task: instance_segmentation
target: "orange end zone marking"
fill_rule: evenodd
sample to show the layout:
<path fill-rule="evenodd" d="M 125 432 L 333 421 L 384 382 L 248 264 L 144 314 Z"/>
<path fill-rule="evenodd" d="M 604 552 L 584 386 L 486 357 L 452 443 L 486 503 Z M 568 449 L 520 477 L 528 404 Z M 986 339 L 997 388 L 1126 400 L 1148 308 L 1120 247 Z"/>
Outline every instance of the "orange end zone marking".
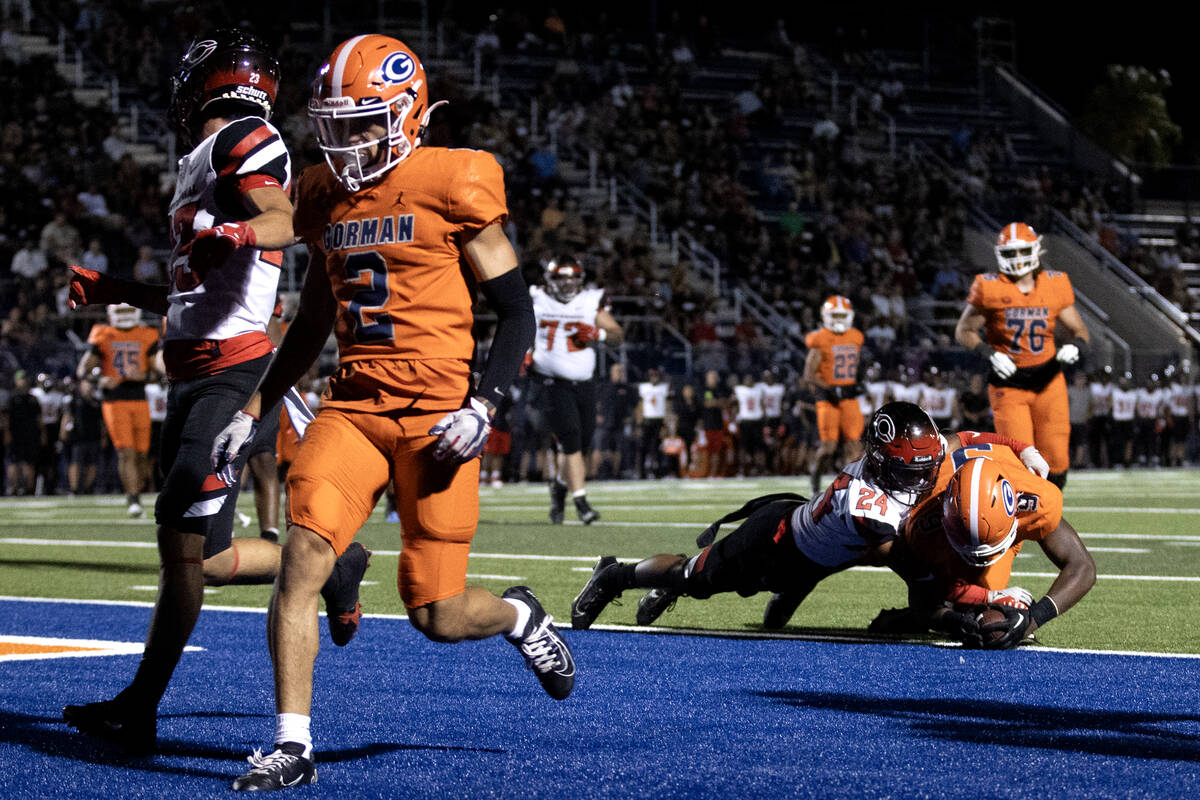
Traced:
<path fill-rule="evenodd" d="M 70 652 L 99 651 L 105 649 L 100 647 L 88 647 L 57 645 L 49 645 L 31 644 L 0 640 L 0 656 L 12 655 L 45 654 L 52 654 Z"/>

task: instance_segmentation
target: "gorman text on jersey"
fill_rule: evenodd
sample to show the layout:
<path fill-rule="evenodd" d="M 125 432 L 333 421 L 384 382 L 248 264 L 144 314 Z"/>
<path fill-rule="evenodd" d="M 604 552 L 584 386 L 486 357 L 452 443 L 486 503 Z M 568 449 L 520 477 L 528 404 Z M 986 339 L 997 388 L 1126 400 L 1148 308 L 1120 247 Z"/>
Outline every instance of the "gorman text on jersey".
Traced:
<path fill-rule="evenodd" d="M 323 234 L 323 246 L 327 253 L 333 250 L 412 242 L 414 233 L 414 214 L 376 217 L 359 220 L 341 221 L 327 225 Z"/>

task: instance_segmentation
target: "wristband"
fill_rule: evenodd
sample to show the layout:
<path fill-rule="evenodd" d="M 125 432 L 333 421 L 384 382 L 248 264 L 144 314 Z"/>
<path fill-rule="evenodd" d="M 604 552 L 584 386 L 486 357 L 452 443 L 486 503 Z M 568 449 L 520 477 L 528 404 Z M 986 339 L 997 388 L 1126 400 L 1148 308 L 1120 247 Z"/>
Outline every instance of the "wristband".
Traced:
<path fill-rule="evenodd" d="M 982 341 L 977 345 L 973 349 L 978 355 L 985 359 L 990 359 L 993 352 L 993 349 L 988 345 L 986 341 Z"/>
<path fill-rule="evenodd" d="M 1030 610 L 1030 614 L 1033 621 L 1040 627 L 1058 615 L 1059 612 L 1056 604 L 1049 596 L 1045 596 L 1032 606 Z"/>

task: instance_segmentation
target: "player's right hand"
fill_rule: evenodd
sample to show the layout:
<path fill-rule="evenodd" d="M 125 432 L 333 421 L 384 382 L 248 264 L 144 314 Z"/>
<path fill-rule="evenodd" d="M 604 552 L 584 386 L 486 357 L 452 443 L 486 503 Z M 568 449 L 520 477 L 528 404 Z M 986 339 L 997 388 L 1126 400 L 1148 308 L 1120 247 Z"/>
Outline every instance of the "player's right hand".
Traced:
<path fill-rule="evenodd" d="M 254 247 L 256 243 L 256 237 L 253 229 L 246 222 L 229 222 L 198 231 L 193 239 L 180 251 L 188 256 L 187 268 L 202 281 L 209 271 L 222 265 L 237 248 L 244 246 Z"/>
<path fill-rule="evenodd" d="M 1016 371 L 1016 364 L 1008 354 L 998 351 L 993 351 L 990 360 L 991 366 L 999 378 L 1006 379 L 1012 376 Z"/>
<path fill-rule="evenodd" d="M 600 329 L 595 326 L 585 323 L 579 322 L 571 335 L 572 343 L 577 347 L 585 347 L 589 342 L 600 340 Z"/>
<path fill-rule="evenodd" d="M 254 440 L 259 420 L 251 414 L 239 410 L 217 436 L 214 442 L 211 453 L 211 461 L 214 474 L 227 486 L 234 486 L 238 479 L 238 471 L 235 466 L 239 456 Z"/>
<path fill-rule="evenodd" d="M 122 303 L 124 299 L 119 296 L 119 284 L 104 273 L 74 265 L 70 265 L 68 304 L 72 309 L 86 305 Z"/>

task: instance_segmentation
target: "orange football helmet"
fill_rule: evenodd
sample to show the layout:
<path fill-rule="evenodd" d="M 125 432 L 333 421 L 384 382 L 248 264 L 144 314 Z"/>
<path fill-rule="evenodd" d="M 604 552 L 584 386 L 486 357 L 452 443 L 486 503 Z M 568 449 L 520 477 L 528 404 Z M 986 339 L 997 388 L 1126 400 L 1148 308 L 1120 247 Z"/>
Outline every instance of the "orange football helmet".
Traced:
<path fill-rule="evenodd" d="M 1000 272 L 1011 277 L 1018 278 L 1036 270 L 1040 267 L 1040 256 L 1042 249 L 1042 238 L 1026 223 L 1014 222 L 1005 226 L 998 236 L 995 250 Z"/>
<path fill-rule="evenodd" d="M 995 462 L 982 458 L 970 459 L 955 472 L 943 495 L 943 527 L 948 541 L 963 560 L 974 567 L 985 567 L 998 561 L 1015 541 L 1017 529 L 1015 491 L 1012 485 L 1001 473 Z"/>
<path fill-rule="evenodd" d="M 854 312 L 850 300 L 842 295 L 833 295 L 825 300 L 821 309 L 821 317 L 823 326 L 839 334 L 844 333 L 852 327 L 854 319 Z"/>
<path fill-rule="evenodd" d="M 425 72 L 415 53 L 399 40 L 378 33 L 353 37 L 339 44 L 318 71 L 309 105 L 309 116 L 313 120 L 319 144 L 330 167 L 349 191 L 356 191 L 364 184 L 375 180 L 404 160 L 420 145 L 430 113 L 439 103 L 429 106 Z M 379 136 L 369 133 L 372 126 L 380 126 L 384 132 Z"/>

